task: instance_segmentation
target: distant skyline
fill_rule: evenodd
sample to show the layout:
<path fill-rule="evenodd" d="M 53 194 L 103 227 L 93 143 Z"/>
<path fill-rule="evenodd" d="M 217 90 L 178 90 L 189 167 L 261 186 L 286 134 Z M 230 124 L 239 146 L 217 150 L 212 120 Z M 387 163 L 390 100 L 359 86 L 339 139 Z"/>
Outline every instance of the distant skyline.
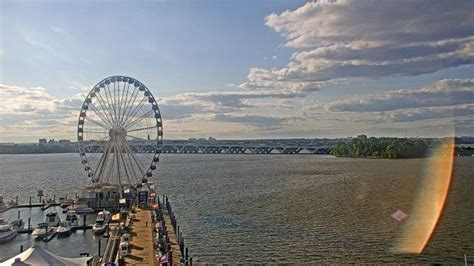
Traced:
<path fill-rule="evenodd" d="M 375 136 L 421 137 L 470 136 L 474 129 L 474 1 L 379 1 L 234 1 L 59 1 L 55 0 L 23 1 L 2 0 L 0 4 L 0 142 L 36 142 L 42 137 L 75 140 L 79 110 L 85 95 L 99 80 L 112 75 L 132 76 L 143 82 L 154 94 L 162 111 L 165 139 L 186 139 L 192 137 L 215 137 L 219 139 L 328 138 L 354 136 L 362 133 Z"/>

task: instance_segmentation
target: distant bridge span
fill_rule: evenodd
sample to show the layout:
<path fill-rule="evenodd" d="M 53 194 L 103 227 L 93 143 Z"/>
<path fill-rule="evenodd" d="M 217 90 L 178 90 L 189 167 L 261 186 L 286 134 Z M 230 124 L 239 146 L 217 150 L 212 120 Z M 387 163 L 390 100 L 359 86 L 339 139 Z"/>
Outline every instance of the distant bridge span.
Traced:
<path fill-rule="evenodd" d="M 173 145 L 167 144 L 169 145 L 163 145 L 162 149 L 162 153 L 175 154 L 329 154 L 331 146 L 280 146 L 258 145 Z"/>

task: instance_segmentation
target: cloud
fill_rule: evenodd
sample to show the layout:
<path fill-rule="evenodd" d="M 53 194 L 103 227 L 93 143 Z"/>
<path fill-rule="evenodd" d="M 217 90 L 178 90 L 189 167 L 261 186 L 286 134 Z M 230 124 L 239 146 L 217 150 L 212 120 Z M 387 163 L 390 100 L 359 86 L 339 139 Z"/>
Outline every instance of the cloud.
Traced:
<path fill-rule="evenodd" d="M 293 99 L 306 96 L 306 92 L 276 91 L 215 91 L 211 92 L 198 93 L 196 92 L 184 93 L 169 97 L 159 99 L 160 108 L 165 115 L 167 119 L 179 119 L 191 117 L 192 115 L 206 113 L 210 114 L 221 113 L 226 113 L 240 111 L 244 109 L 257 107 L 248 101 L 267 99 Z M 272 106 L 268 104 L 265 106 Z"/>
<path fill-rule="evenodd" d="M 400 110 L 386 113 L 390 117 L 391 121 L 398 122 L 408 122 L 419 121 L 429 119 L 451 118 L 457 117 L 474 115 L 474 104 L 467 104 L 463 105 L 450 106 L 436 107 L 431 107 Z"/>
<path fill-rule="evenodd" d="M 74 135 L 78 112 L 83 100 L 83 95 L 80 93 L 68 98 L 59 99 L 49 94 L 45 88 L 41 87 L 34 87 L 12 86 L 0 84 L 0 136 L 4 139 L 8 138 L 21 139 L 27 139 L 36 138 L 42 136 L 50 136 L 52 132 L 59 134 L 63 137 L 67 134 Z"/>
<path fill-rule="evenodd" d="M 362 114 L 369 115 L 362 120 L 367 119 L 378 122 L 410 122 L 430 119 L 447 118 L 453 118 L 472 115 L 474 114 L 474 79 L 444 79 L 425 87 L 417 89 L 407 89 L 388 91 L 380 93 L 368 94 L 335 101 L 322 105 L 326 111 L 334 113 L 343 113 L 352 117 Z"/>
<path fill-rule="evenodd" d="M 339 100 L 326 104 L 325 107 L 328 111 L 339 112 L 364 112 L 387 111 L 410 108 L 427 107 L 437 107 L 472 103 L 474 98 L 474 79 L 443 79 L 429 86 L 419 89 L 404 89 L 352 97 L 348 99 Z"/>
<path fill-rule="evenodd" d="M 215 121 L 246 124 L 261 128 L 270 129 L 276 129 L 281 127 L 283 122 L 287 119 L 277 117 L 250 115 L 237 116 L 221 114 L 215 114 Z"/>
<path fill-rule="evenodd" d="M 255 68 L 250 69 L 247 82 L 241 85 L 242 88 L 253 89 L 270 88 L 297 91 L 315 91 L 325 84 L 355 78 L 381 78 L 389 76 L 414 76 L 438 71 L 447 68 L 474 64 L 474 2 L 469 0 L 457 1 L 453 3 L 449 1 L 371 1 L 367 0 L 349 1 L 321 1 L 309 2 L 297 9 L 285 11 L 279 14 L 273 13 L 266 17 L 266 25 L 282 35 L 286 40 L 286 46 L 296 49 L 289 62 L 285 67 L 269 69 Z"/>

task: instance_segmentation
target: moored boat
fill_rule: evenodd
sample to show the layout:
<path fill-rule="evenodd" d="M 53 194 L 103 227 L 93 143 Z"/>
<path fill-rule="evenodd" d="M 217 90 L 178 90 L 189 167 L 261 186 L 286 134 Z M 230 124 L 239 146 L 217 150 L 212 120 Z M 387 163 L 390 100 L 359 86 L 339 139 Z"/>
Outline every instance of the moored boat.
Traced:
<path fill-rule="evenodd" d="M 68 222 L 74 227 L 79 225 L 79 218 L 75 211 L 68 211 L 66 215 L 66 222 Z"/>
<path fill-rule="evenodd" d="M 61 222 L 58 227 L 56 233 L 57 231 L 58 236 L 61 237 L 69 235 L 72 231 L 71 223 L 67 221 L 63 222 Z"/>
<path fill-rule="evenodd" d="M 104 210 L 100 212 L 99 212 L 95 223 L 94 224 L 92 229 L 94 233 L 103 233 L 107 227 L 108 225 L 108 223 L 111 217 L 111 212 Z"/>
<path fill-rule="evenodd" d="M 49 227 L 59 226 L 58 225 L 60 221 L 60 220 L 59 216 L 57 212 L 49 212 L 48 214 L 47 212 L 45 219 L 45 223 L 47 223 Z"/>
<path fill-rule="evenodd" d="M 17 236 L 17 231 L 12 228 L 12 227 L 6 220 L 0 219 L 0 243 L 6 242 L 10 240 L 11 240 Z"/>
<path fill-rule="evenodd" d="M 48 223 L 39 223 L 36 228 L 33 230 L 32 234 L 35 240 L 39 240 L 43 239 L 46 236 L 48 228 Z"/>

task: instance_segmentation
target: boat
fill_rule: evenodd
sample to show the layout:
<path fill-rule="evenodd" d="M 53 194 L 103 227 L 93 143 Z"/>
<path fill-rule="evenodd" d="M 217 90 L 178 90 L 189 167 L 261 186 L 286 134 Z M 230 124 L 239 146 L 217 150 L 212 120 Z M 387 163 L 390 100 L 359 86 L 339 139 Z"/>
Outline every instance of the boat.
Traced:
<path fill-rule="evenodd" d="M 0 197 L 0 212 L 2 212 L 8 210 L 8 208 L 3 201 L 3 197 L 1 195 Z"/>
<path fill-rule="evenodd" d="M 94 233 L 103 233 L 107 227 L 108 225 L 108 223 L 111 217 L 111 212 L 104 210 L 100 212 L 99 212 L 95 223 L 92 229 Z"/>
<path fill-rule="evenodd" d="M 0 219 L 0 243 L 6 242 L 11 240 L 17 236 L 17 231 L 13 229 L 13 228 L 6 220 Z"/>
<path fill-rule="evenodd" d="M 39 223 L 35 229 L 33 230 L 32 234 L 35 240 L 39 240 L 43 239 L 46 235 L 48 230 L 48 223 Z"/>
<path fill-rule="evenodd" d="M 78 214 L 93 213 L 94 211 L 94 210 L 86 205 L 77 205 L 73 210 Z"/>
<path fill-rule="evenodd" d="M 68 211 L 66 215 L 66 222 L 69 222 L 71 226 L 79 226 L 79 218 L 75 211 Z"/>
<path fill-rule="evenodd" d="M 48 214 L 47 212 L 45 219 L 45 223 L 47 223 L 49 227 L 59 226 L 58 225 L 60 221 L 60 220 L 59 216 L 57 212 L 49 212 Z"/>
<path fill-rule="evenodd" d="M 56 233 L 57 231 L 58 237 L 61 237 L 66 236 L 70 234 L 72 229 L 71 223 L 67 221 L 63 222 L 61 222 L 58 227 Z"/>
<path fill-rule="evenodd" d="M 24 224 L 25 224 L 23 220 L 24 219 L 17 219 L 15 220 L 10 223 L 12 227 L 16 230 L 22 229 L 24 228 Z"/>

